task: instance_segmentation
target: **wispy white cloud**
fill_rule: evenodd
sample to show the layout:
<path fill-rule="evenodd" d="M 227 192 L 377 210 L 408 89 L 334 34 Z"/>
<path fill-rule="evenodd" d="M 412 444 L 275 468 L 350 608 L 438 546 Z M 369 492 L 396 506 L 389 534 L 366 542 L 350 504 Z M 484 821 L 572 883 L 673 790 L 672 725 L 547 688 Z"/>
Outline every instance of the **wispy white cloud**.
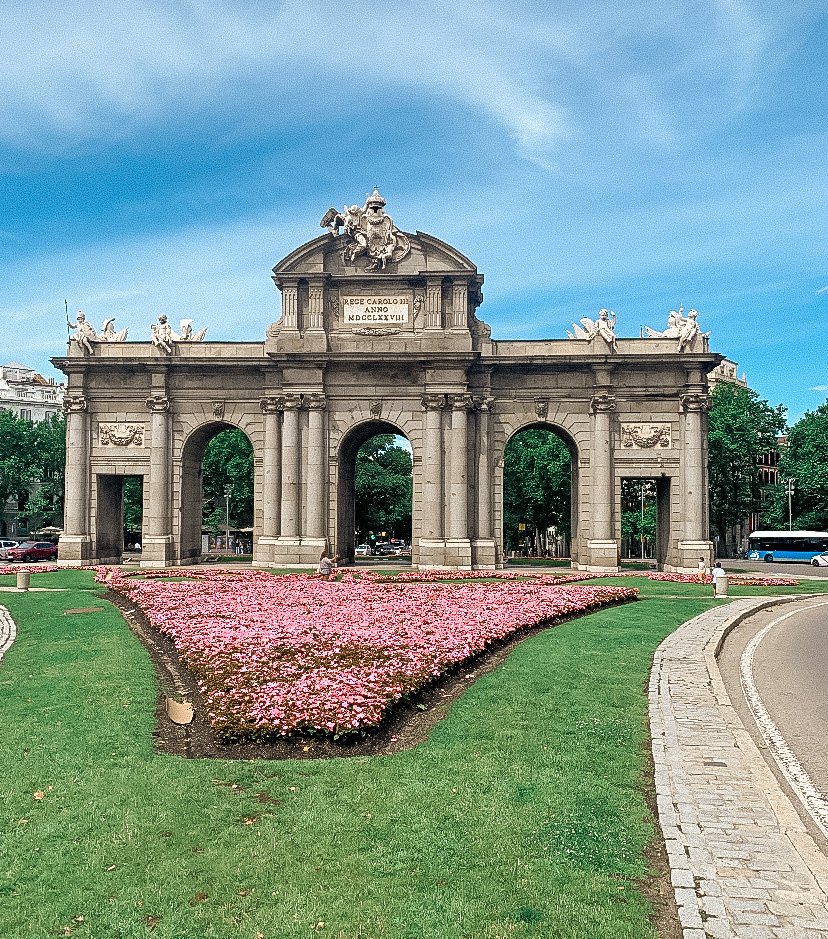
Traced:
<path fill-rule="evenodd" d="M 824 295 L 822 294 L 828 293 L 828 285 L 825 285 L 817 290 L 816 293 L 817 296 Z"/>
<path fill-rule="evenodd" d="M 817 392 L 828 392 L 828 385 L 818 385 L 810 388 L 809 390 Z"/>
<path fill-rule="evenodd" d="M 286 117 L 323 120 L 362 100 L 403 101 L 407 90 L 448 98 L 493 122 L 512 137 L 518 152 L 542 166 L 555 168 L 560 145 L 590 139 L 598 118 L 615 133 L 614 146 L 631 133 L 672 145 L 695 124 L 699 131 L 745 101 L 761 72 L 778 64 L 778 57 L 766 55 L 769 43 L 786 29 L 784 15 L 738 0 L 713 0 L 695 13 L 652 16 L 651 4 L 634 2 L 622 8 L 603 0 L 544 8 L 528 3 L 502 6 L 464 0 L 448 5 L 427 0 L 377 9 L 355 0 L 311 4 L 290 0 L 270 11 L 232 3 L 198 0 L 172 6 L 159 0 L 133 0 L 127 17 L 118 3 L 58 4 L 29 0 L 12 4 L 5 14 L 5 33 L 16 38 L 7 48 L 0 84 L 0 139 L 30 149 L 61 147 L 61 138 L 88 142 L 130 136 L 149 125 L 240 102 L 260 109 L 262 121 L 278 122 Z"/>

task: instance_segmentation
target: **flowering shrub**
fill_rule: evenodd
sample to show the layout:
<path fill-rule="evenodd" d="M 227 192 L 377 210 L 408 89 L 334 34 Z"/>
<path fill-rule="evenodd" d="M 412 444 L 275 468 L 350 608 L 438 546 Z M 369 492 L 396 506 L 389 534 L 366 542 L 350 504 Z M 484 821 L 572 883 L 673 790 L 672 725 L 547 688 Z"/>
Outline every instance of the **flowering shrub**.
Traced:
<path fill-rule="evenodd" d="M 636 589 L 606 586 L 560 586 L 549 580 L 530 582 L 439 584 L 388 580 L 346 573 L 340 582 L 327 582 L 311 575 L 274 576 L 261 571 L 156 571 L 138 576 L 109 568 L 98 571 L 97 580 L 120 591 L 141 608 L 153 626 L 172 639 L 203 694 L 212 727 L 224 737 L 320 732 L 342 734 L 377 726 L 393 703 L 497 641 L 522 629 L 637 597 Z M 185 575 L 187 580 L 158 580 Z"/>
<path fill-rule="evenodd" d="M 8 565 L 0 565 L 0 575 L 14 575 L 21 571 L 32 573 L 50 573 L 62 570 L 57 564 L 20 564 Z"/>

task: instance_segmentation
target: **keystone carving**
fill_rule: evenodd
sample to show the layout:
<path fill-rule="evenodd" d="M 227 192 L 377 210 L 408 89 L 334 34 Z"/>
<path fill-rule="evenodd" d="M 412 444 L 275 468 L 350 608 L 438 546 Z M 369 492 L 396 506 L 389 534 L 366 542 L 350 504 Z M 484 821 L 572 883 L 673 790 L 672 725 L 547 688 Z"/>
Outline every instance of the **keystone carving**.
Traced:
<path fill-rule="evenodd" d="M 371 400 L 369 404 L 369 412 L 372 418 L 378 418 L 381 416 L 382 406 L 382 402 L 378 400 Z"/>
<path fill-rule="evenodd" d="M 225 410 L 225 406 L 224 402 L 214 402 L 212 406 L 212 412 L 215 417 L 220 418 L 224 417 Z"/>
<path fill-rule="evenodd" d="M 538 417 L 545 420 L 548 415 L 548 401 L 544 399 L 536 399 L 535 404 L 535 412 Z"/>

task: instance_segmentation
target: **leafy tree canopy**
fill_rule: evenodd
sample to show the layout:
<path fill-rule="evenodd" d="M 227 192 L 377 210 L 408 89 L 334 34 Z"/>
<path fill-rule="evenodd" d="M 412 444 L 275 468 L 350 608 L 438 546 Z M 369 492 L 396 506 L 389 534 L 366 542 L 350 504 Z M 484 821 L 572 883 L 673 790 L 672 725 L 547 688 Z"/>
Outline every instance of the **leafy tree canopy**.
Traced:
<path fill-rule="evenodd" d="M 752 389 L 733 384 L 721 382 L 714 387 L 708 425 L 710 504 L 711 526 L 724 543 L 729 528 L 742 523 L 753 512 L 761 509 L 761 489 L 757 466 L 760 456 L 777 448 L 777 438 L 785 429 L 785 408 L 781 405 L 773 408 Z"/>
<path fill-rule="evenodd" d="M 412 459 L 408 449 L 399 445 L 395 436 L 390 434 L 373 436 L 361 446 L 357 453 L 355 469 L 355 528 L 365 537 L 370 532 L 377 533 L 383 531 L 393 532 L 396 537 L 411 539 L 412 489 Z"/>
<path fill-rule="evenodd" d="M 787 444 L 781 449 L 778 467 L 780 480 L 794 480 L 794 487 L 792 501 L 793 527 L 801 529 L 828 530 L 828 400 L 813 412 L 808 412 L 788 431 Z M 775 494 L 773 518 L 779 528 L 787 527 L 781 520 L 787 521 L 787 498 L 783 485 L 779 485 Z"/>
<path fill-rule="evenodd" d="M 516 547 L 522 536 L 518 528 L 522 522 L 528 531 L 544 531 L 553 525 L 564 538 L 570 535 L 571 474 L 571 456 L 566 444 L 554 432 L 538 428 L 521 431 L 508 442 L 504 455 L 504 536 L 509 547 Z"/>
<path fill-rule="evenodd" d="M 0 499 L 4 504 L 9 497 L 18 500 L 19 520 L 25 522 L 30 531 L 60 520 L 63 505 L 65 465 L 65 418 L 61 415 L 54 415 L 39 423 L 16 417 L 12 412 L 3 410 L 0 414 Z"/>
<path fill-rule="evenodd" d="M 209 441 L 203 460 L 203 492 L 205 517 L 215 514 L 224 507 L 226 487 L 230 487 L 230 526 L 236 528 L 252 527 L 253 519 L 253 497 L 254 475 L 252 445 L 243 431 L 233 428 L 220 432 Z"/>

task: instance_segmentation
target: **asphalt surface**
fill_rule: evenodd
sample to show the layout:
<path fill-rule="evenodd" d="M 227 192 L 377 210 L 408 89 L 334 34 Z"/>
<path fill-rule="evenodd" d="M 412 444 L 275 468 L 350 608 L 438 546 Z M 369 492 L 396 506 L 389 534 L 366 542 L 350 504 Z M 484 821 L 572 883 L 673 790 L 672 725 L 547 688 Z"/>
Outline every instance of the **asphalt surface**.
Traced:
<path fill-rule="evenodd" d="M 719 667 L 733 705 L 783 787 L 790 788 L 759 729 L 745 696 L 744 675 L 740 674 L 745 648 L 769 624 L 774 623 L 755 646 L 750 673 L 758 698 L 798 763 L 821 795 L 828 800 L 828 749 L 825 744 L 828 725 L 828 688 L 825 677 L 828 672 L 828 597 L 816 595 L 798 603 L 796 610 L 780 607 L 752 615 L 729 634 L 719 656 Z M 804 811 L 795 792 L 793 800 L 811 834 L 824 850 L 828 847 L 825 838 Z M 781 619 L 786 611 L 792 614 Z"/>
<path fill-rule="evenodd" d="M 828 578 L 828 567 L 814 567 L 807 563 L 802 562 L 788 563 L 739 560 L 731 559 L 719 559 L 725 569 L 731 569 L 735 571 L 754 572 L 758 575 L 767 577 L 776 576 L 811 577 Z"/>

